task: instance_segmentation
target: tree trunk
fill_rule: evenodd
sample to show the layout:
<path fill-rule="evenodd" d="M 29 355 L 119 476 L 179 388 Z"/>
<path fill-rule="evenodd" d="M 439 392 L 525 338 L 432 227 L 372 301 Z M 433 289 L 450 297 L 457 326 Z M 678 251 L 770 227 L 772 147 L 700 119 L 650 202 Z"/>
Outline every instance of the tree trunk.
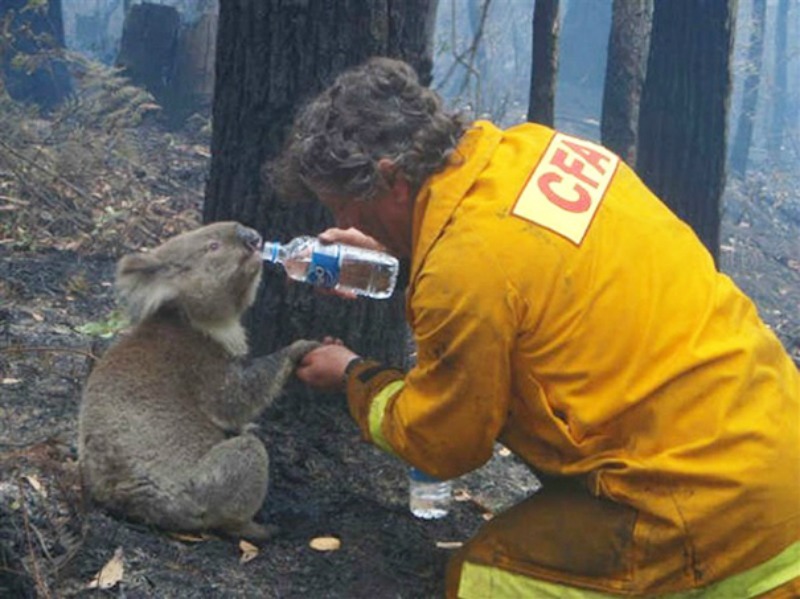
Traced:
<path fill-rule="evenodd" d="M 601 124 L 601 138 L 604 145 L 615 152 L 629 165 L 635 166 L 638 136 L 638 122 L 642 88 L 645 75 L 652 23 L 653 0 L 613 0 L 612 23 L 609 38 Z"/>
<path fill-rule="evenodd" d="M 718 255 L 721 195 L 724 188 L 726 123 L 730 91 L 730 63 L 735 15 L 733 0 L 717 0 L 693 2 L 660 1 L 655 3 L 650 51 L 640 113 L 638 170 L 644 181 L 683 219 L 689 223 L 716 259 Z"/>
<path fill-rule="evenodd" d="M 214 65 L 218 17 L 215 12 L 207 12 L 195 21 L 182 26 L 178 40 L 175 59 L 174 72 L 169 89 L 169 100 L 167 108 L 172 122 L 178 126 L 193 114 L 198 113 L 210 116 L 214 85 Z"/>
<path fill-rule="evenodd" d="M 556 79 L 558 68 L 559 0 L 536 0 L 533 19 L 533 32 L 530 92 L 528 115 L 528 121 L 542 124 L 552 127 L 554 123 L 554 114 Z"/>
<path fill-rule="evenodd" d="M 766 0 L 752 0 L 752 9 L 750 27 L 750 32 L 745 69 L 746 74 L 743 85 L 742 98 L 742 103 L 732 148 L 730 162 L 732 174 L 741 179 L 745 178 L 750 147 L 752 142 L 754 125 L 757 109 L 763 59 L 766 8 Z"/>
<path fill-rule="evenodd" d="M 147 89 L 161 105 L 168 101 L 168 94 L 173 73 L 178 38 L 180 27 L 180 18 L 176 9 L 170 6 L 145 3 L 132 6 L 125 19 L 117 65 L 124 68 L 125 73 L 133 83 Z"/>
<path fill-rule="evenodd" d="M 28 0 L 1 0 L 0 5 L 0 66 L 2 73 L 0 80 L 0 91 L 4 88 L 10 97 L 20 102 L 33 103 L 47 112 L 57 106 L 71 93 L 72 85 L 68 71 L 59 53 L 65 48 L 65 42 L 61 0 L 50 0 L 30 8 Z"/>
<path fill-rule="evenodd" d="M 784 129 L 786 125 L 787 101 L 788 92 L 787 85 L 787 71 L 788 59 L 787 44 L 789 0 L 780 0 L 775 15 L 775 27 L 774 92 L 772 106 L 772 114 L 770 130 L 768 137 L 768 151 L 771 159 L 776 165 L 781 162 L 784 133 Z"/>
<path fill-rule="evenodd" d="M 260 176 L 261 167 L 277 156 L 297 106 L 318 93 L 344 68 L 358 64 L 374 54 L 401 57 L 416 67 L 423 82 L 430 84 L 435 0 L 408 0 L 401 2 L 366 0 L 346 2 L 288 3 L 277 0 L 227 0 L 220 5 L 213 120 L 212 159 L 204 209 L 205 222 L 234 218 L 259 230 L 266 239 L 285 241 L 301 234 L 315 234 L 332 225 L 332 216 L 320 206 L 288 205 L 277 198 L 267 178 Z M 267 267 L 261 294 L 250 315 L 251 342 L 257 352 L 270 351 L 299 337 L 339 336 L 357 352 L 404 366 L 407 352 L 402 283 L 391 300 L 351 302 L 317 295 L 303 284 L 289 284 L 283 272 Z"/>

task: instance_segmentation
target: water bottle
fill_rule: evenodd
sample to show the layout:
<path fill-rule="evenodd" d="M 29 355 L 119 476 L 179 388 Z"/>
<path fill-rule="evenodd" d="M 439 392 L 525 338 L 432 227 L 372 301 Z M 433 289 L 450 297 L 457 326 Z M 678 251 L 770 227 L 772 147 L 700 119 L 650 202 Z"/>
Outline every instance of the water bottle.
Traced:
<path fill-rule="evenodd" d="M 277 242 L 266 242 L 262 250 L 262 257 L 265 261 L 281 264 L 290 278 L 317 286 L 353 293 L 375 299 L 384 299 L 390 297 L 395 287 L 399 266 L 397 258 L 382 252 L 337 243 L 325 244 L 314 237 L 300 236 L 285 244 Z"/>
<path fill-rule="evenodd" d="M 414 516 L 424 519 L 437 519 L 445 517 L 448 513 L 452 499 L 452 480 L 441 480 L 430 476 L 415 467 L 409 467 L 409 504 L 410 510 Z"/>

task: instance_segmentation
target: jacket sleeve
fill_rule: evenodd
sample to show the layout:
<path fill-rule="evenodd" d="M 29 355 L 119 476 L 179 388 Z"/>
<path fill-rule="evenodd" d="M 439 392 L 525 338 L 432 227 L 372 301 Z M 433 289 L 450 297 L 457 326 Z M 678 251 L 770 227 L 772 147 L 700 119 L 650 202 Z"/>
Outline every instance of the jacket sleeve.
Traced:
<path fill-rule="evenodd" d="M 400 372 L 367 362 L 358 365 L 348 378 L 348 398 L 351 410 L 365 437 L 391 453 L 435 476 L 451 478 L 475 469 L 490 459 L 494 444 L 505 422 L 510 400 L 511 361 L 516 330 L 518 298 L 499 265 L 494 264 L 477 236 L 461 235 L 458 240 L 433 249 L 410 291 L 409 314 L 417 346 L 417 365 L 403 378 Z"/>

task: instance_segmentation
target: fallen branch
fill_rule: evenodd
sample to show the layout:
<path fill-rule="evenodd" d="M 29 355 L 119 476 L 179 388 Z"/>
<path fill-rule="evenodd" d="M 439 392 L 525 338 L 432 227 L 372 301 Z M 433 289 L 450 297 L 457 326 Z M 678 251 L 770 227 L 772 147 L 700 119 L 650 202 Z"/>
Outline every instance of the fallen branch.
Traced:
<path fill-rule="evenodd" d="M 9 153 L 23 161 L 40 170 L 46 174 L 60 181 L 79 195 L 85 199 L 92 200 L 92 197 L 87 193 L 62 176 L 42 166 L 15 149 L 0 139 L 0 146 L 6 149 Z"/>
<path fill-rule="evenodd" d="M 32 569 L 33 576 L 39 596 L 48 598 L 51 596 L 47 585 L 40 574 L 38 562 L 34 550 L 31 531 L 31 525 L 27 508 L 25 501 L 25 495 L 21 479 L 17 479 L 17 484 L 20 496 L 20 502 L 23 518 L 23 523 L 25 531 L 27 545 Z"/>
<path fill-rule="evenodd" d="M 91 352 L 91 351 L 72 348 L 59 348 L 37 347 L 32 347 L 16 346 L 14 347 L 0 348 L 0 354 L 5 353 L 9 354 L 31 352 L 43 352 L 66 353 L 75 353 L 96 361 L 100 358 Z"/>

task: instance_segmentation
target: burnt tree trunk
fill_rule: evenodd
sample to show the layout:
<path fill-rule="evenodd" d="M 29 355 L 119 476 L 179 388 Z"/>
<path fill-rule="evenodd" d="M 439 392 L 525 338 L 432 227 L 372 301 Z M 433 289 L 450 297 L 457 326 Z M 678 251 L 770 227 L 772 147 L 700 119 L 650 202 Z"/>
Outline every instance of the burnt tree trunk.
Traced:
<path fill-rule="evenodd" d="M 184 25 L 181 29 L 177 45 L 173 75 L 169 88 L 170 90 L 168 108 L 171 120 L 178 125 L 191 115 L 197 113 L 210 116 L 214 84 L 214 66 L 218 17 L 215 12 L 207 12 L 194 22 Z"/>
<path fill-rule="evenodd" d="M 277 197 L 262 168 L 278 155 L 297 106 L 323 89 L 344 68 L 361 63 L 373 54 L 401 57 L 416 67 L 423 81 L 430 83 L 435 0 L 407 0 L 403 2 L 364 0 L 349 2 L 284 3 L 277 0 L 228 0 L 220 4 L 213 117 L 212 159 L 204 209 L 204 221 L 236 219 L 259 230 L 266 239 L 285 241 L 301 234 L 315 234 L 332 225 L 332 217 L 319 205 L 289 205 Z M 289 284 L 283 272 L 267 267 L 260 296 L 250 314 L 251 343 L 256 352 L 270 351 L 299 337 L 339 336 L 357 352 L 404 366 L 406 357 L 402 283 L 392 299 L 381 301 L 361 299 L 351 302 L 316 294 L 304 284 Z"/>
<path fill-rule="evenodd" d="M 554 110 L 556 81 L 558 66 L 559 0 L 536 0 L 534 9 L 531 71 L 528 121 L 538 123 L 552 127 L 554 123 Z"/>
<path fill-rule="evenodd" d="M 167 99 L 173 71 L 180 25 L 180 18 L 176 9 L 170 6 L 144 3 L 132 6 L 125 19 L 117 63 L 133 83 L 147 89 L 159 103 L 164 104 Z"/>
<path fill-rule="evenodd" d="M 604 145 L 615 152 L 629 165 L 635 166 L 638 135 L 638 122 L 642 88 L 644 80 L 649 47 L 652 22 L 653 0 L 613 0 L 612 22 L 609 37 L 601 125 L 601 139 Z"/>
<path fill-rule="evenodd" d="M 20 102 L 35 104 L 44 110 L 49 111 L 61 103 L 72 92 L 72 83 L 65 63 L 61 58 L 65 43 L 61 0 L 49 0 L 29 6 L 29 0 L 1 0 L 0 8 L 0 91 L 5 90 L 11 98 Z"/>
<path fill-rule="evenodd" d="M 766 0 L 752 0 L 752 7 L 749 40 L 747 50 L 747 62 L 745 66 L 746 74 L 743 85 L 741 109 L 732 146 L 730 163 L 732 174 L 739 178 L 745 178 L 757 108 L 763 58 L 766 9 Z"/>
<path fill-rule="evenodd" d="M 638 170 L 644 181 L 683 219 L 689 223 L 714 257 L 718 258 L 720 215 L 720 204 L 725 178 L 725 162 L 726 122 L 731 84 L 730 63 L 735 15 L 733 0 L 712 0 L 695 2 L 660 1 L 655 3 L 650 51 L 640 113 Z"/>

